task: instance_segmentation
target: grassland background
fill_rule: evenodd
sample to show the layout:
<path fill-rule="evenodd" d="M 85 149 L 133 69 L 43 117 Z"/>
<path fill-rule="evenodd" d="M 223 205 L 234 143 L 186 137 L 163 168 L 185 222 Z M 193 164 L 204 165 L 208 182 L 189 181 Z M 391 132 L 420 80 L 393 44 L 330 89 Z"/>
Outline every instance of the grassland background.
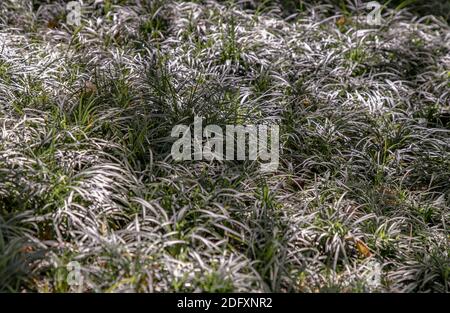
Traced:
<path fill-rule="evenodd" d="M 450 37 L 448 1 L 391 1 L 383 11 L 382 26 L 367 25 L 367 10 L 353 1 L 97 1 L 84 1 L 81 27 L 68 25 L 64 1 L 0 1 L 0 291 L 57 292 L 259 291 L 282 292 L 449 292 L 450 123 Z M 195 115 L 203 116 L 207 125 L 278 123 L 281 131 L 280 167 L 274 174 L 260 173 L 258 161 L 174 162 L 170 156 L 172 126 L 192 123 Z M 82 285 L 72 286 L 68 264 L 74 261 L 81 265 Z M 380 284 L 369 281 L 375 265 L 380 268 Z"/>

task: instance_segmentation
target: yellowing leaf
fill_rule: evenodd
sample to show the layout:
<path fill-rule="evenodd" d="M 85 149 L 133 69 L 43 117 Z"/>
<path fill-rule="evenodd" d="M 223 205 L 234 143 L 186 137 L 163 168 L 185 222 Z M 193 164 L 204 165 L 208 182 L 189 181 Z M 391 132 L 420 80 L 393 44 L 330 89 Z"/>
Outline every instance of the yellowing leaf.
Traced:
<path fill-rule="evenodd" d="M 343 15 L 342 17 L 338 19 L 336 23 L 338 26 L 342 26 L 346 24 L 346 19 Z"/>
<path fill-rule="evenodd" d="M 361 240 L 359 239 L 355 239 L 355 242 L 357 249 L 361 254 L 362 255 L 367 258 L 371 256 L 372 256 L 372 254 L 369 249 L 367 245 Z"/>

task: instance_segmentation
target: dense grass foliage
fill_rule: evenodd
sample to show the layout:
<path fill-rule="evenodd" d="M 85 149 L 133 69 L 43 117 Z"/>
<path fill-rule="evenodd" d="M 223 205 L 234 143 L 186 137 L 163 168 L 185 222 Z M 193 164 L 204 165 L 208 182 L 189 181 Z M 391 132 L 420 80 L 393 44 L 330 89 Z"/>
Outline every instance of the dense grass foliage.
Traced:
<path fill-rule="evenodd" d="M 353 1 L 126 1 L 85 1 L 80 27 L 68 25 L 64 1 L 1 0 L 0 13 L 0 291 L 82 292 L 237 291 L 310 292 L 341 291 L 449 292 L 450 119 L 450 28 L 444 17 L 413 13 L 407 8 L 385 7 L 381 27 L 366 24 L 367 10 Z M 192 123 L 195 115 L 203 116 L 207 125 L 278 123 L 281 135 L 280 166 L 275 173 L 260 173 L 258 161 L 173 161 L 170 155 L 172 126 Z M 71 286 L 69 263 L 75 261 L 81 265 L 82 286 Z M 374 263 L 380 267 L 380 284 L 369 283 Z"/>

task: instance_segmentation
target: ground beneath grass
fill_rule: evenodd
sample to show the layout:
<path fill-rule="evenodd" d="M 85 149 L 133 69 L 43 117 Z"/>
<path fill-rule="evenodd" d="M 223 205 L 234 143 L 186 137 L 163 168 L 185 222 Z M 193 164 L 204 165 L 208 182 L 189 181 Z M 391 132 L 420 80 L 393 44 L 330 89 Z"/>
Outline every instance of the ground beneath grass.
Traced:
<path fill-rule="evenodd" d="M 450 213 L 450 27 L 444 18 L 390 8 L 383 10 L 381 26 L 367 25 L 365 6 L 355 7 L 354 1 L 282 1 L 222 1 L 84 1 L 80 27 L 68 24 L 65 1 L 2 1 L 0 10 L 0 291 L 74 292 L 241 291 L 302 292 L 335 291 L 448 292 L 450 287 L 449 239 Z M 280 128 L 280 165 L 275 173 L 261 173 L 259 161 L 174 161 L 171 157 L 171 128 L 178 124 L 190 125 L 196 115 L 204 117 L 204 124 L 278 124 Z"/>

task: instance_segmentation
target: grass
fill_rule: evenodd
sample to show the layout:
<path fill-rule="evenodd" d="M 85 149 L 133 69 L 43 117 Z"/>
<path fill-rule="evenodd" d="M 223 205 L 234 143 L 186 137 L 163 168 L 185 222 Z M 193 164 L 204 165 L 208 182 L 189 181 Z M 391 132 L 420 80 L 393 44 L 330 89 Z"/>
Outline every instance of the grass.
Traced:
<path fill-rule="evenodd" d="M 450 30 L 445 14 L 420 18 L 414 14 L 426 14 L 426 7 L 393 0 L 383 11 L 384 23 L 380 26 L 367 25 L 364 7 L 355 6 L 355 1 L 262 1 L 255 4 L 243 1 L 154 1 L 149 4 L 133 1 L 85 1 L 80 27 L 67 25 L 64 1 L 1 1 L 0 6 L 0 292 L 196 292 L 264 291 L 269 292 L 449 292 L 450 122 L 449 116 Z M 172 127 L 178 124 L 192 125 L 195 115 L 204 116 L 204 124 L 256 124 L 275 122 L 280 126 L 280 165 L 276 173 L 260 173 L 258 163 L 246 161 L 174 161 L 170 156 Z M 373 268 L 379 268 L 380 282 L 372 283 Z M 81 286 L 70 284 L 78 275 L 83 278 Z M 74 272 L 73 261 L 80 265 L 79 272 Z"/>

